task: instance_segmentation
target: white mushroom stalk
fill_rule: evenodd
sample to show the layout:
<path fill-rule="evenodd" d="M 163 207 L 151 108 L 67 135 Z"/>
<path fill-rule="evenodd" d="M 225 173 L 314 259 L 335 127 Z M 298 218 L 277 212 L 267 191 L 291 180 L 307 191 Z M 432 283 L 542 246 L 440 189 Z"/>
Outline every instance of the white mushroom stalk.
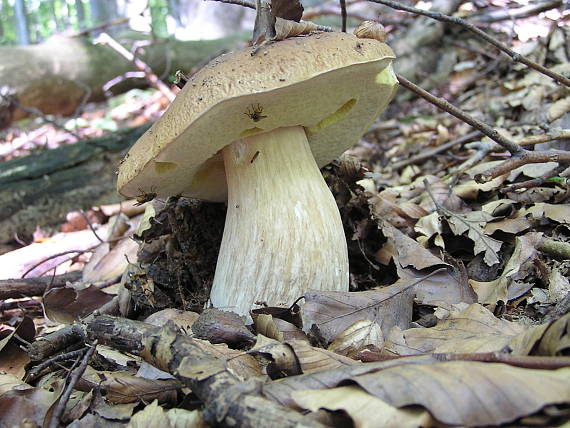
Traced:
<path fill-rule="evenodd" d="M 224 162 L 228 187 L 228 208 L 225 227 L 210 300 L 213 306 L 247 315 L 254 302 L 280 306 L 288 306 L 310 289 L 348 291 L 348 260 L 346 240 L 337 205 L 322 176 L 312 153 L 303 126 L 277 128 L 273 131 L 237 140 L 223 149 Z"/>

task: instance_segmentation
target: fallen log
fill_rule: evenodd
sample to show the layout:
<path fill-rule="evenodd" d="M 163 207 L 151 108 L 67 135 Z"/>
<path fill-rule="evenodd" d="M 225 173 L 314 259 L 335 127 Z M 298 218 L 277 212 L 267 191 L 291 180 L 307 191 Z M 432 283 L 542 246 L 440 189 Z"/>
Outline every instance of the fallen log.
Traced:
<path fill-rule="evenodd" d="M 19 106 L 36 109 L 45 114 L 72 115 L 84 101 L 100 101 L 106 98 L 103 87 L 109 81 L 128 72 L 139 71 L 133 64 L 106 45 L 95 45 L 85 39 L 54 36 L 39 45 L 0 47 L 0 129 L 7 127 L 10 123 L 30 115 Z M 165 78 L 179 70 L 186 72 L 225 51 L 232 50 L 245 40 L 245 34 L 239 34 L 231 37 L 214 40 L 192 41 L 180 41 L 173 39 L 160 39 L 152 42 L 140 50 L 140 57 L 159 76 Z M 136 87 L 149 86 L 145 79 L 127 78 L 114 85 L 110 90 L 114 95 Z M 145 36 L 137 34 L 138 41 L 131 38 L 130 43 L 140 43 Z"/>
<path fill-rule="evenodd" d="M 31 155 L 0 163 L 0 212 L 0 243 L 5 243 L 14 239 L 16 235 L 23 240 L 29 238 L 38 224 L 44 227 L 57 225 L 63 223 L 68 212 L 80 209 L 86 209 L 96 205 L 110 204 L 122 200 L 115 190 L 116 177 L 115 172 L 124 153 L 144 132 L 151 124 L 135 128 L 123 130 L 103 136 Z"/>

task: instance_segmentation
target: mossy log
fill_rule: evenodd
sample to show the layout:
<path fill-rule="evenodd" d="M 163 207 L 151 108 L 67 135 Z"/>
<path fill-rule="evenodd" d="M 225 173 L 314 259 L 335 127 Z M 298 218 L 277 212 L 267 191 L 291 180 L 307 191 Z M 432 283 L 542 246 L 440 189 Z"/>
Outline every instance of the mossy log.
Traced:
<path fill-rule="evenodd" d="M 128 72 L 138 71 L 134 65 L 107 45 L 96 45 L 84 39 L 59 36 L 53 36 L 44 43 L 26 46 L 0 46 L 0 129 L 5 128 L 13 122 L 29 115 L 17 105 L 40 110 L 43 114 L 72 115 L 83 101 L 102 101 L 105 97 L 103 86 L 109 81 Z M 151 67 L 154 73 L 162 78 L 181 70 L 186 72 L 225 51 L 232 50 L 242 43 L 247 36 L 240 34 L 235 36 L 222 39 L 197 41 L 180 41 L 173 39 L 160 39 L 148 42 L 143 49 L 139 49 L 140 58 Z M 136 87 L 149 86 L 145 79 L 126 78 L 112 87 L 110 92 L 117 94 Z M 136 35 L 139 39 L 135 40 L 132 35 L 128 42 L 118 39 L 126 45 L 140 44 L 144 35 Z"/>
<path fill-rule="evenodd" d="M 99 138 L 83 140 L 73 144 L 0 163 L 0 231 L 0 244 L 13 240 L 16 235 L 22 238 L 29 237 L 37 225 L 52 226 L 65 222 L 65 216 L 68 212 L 80 209 L 86 209 L 96 205 L 117 202 L 122 199 L 115 191 L 116 176 L 115 172 L 124 153 L 142 134 L 150 125 L 146 125 L 139 127 L 115 132 Z"/>

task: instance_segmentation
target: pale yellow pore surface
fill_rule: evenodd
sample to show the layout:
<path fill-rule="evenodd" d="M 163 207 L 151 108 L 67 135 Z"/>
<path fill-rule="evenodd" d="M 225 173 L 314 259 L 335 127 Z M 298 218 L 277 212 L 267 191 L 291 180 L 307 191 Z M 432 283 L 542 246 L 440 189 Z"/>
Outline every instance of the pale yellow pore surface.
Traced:
<path fill-rule="evenodd" d="M 119 168 L 118 191 L 125 196 L 133 197 L 143 192 L 153 192 L 162 197 L 176 194 L 215 201 L 224 201 L 227 195 L 225 172 L 220 150 L 227 145 L 241 138 L 283 127 L 304 126 L 312 152 L 319 167 L 328 163 L 354 144 L 384 109 L 395 93 L 397 83 L 390 64 L 395 55 L 386 44 L 370 39 L 359 39 L 347 33 L 323 33 L 305 37 L 292 38 L 263 47 L 253 57 L 251 48 L 222 56 L 214 60 L 191 78 L 159 121 L 137 141 Z"/>
<path fill-rule="evenodd" d="M 228 180 L 228 211 L 210 299 L 214 307 L 247 315 L 254 305 L 289 306 L 308 290 L 349 291 L 349 268 L 346 239 L 338 208 L 311 153 L 304 128 L 298 126 L 279 129 L 239 140 L 222 149 Z"/>

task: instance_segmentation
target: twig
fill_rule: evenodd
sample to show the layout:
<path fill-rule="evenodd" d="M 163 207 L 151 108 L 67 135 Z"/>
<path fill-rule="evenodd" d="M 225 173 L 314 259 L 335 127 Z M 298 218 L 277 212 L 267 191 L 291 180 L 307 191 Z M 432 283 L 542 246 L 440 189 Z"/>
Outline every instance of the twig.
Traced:
<path fill-rule="evenodd" d="M 566 166 L 560 166 L 556 168 L 542 176 L 529 180 L 522 182 L 516 183 L 501 189 L 501 193 L 506 193 L 515 191 L 521 189 L 528 189 L 537 187 L 545 183 L 549 179 L 556 176 L 566 169 Z"/>
<path fill-rule="evenodd" d="M 104 241 L 97 233 L 87 216 L 83 209 L 79 210 L 80 214 L 81 214 L 88 225 L 88 226 L 93 233 L 96 238 L 100 243 L 104 243 Z"/>
<path fill-rule="evenodd" d="M 476 119 L 450 103 L 446 100 L 435 96 L 418 86 L 414 84 L 401 75 L 397 75 L 398 80 L 403 86 L 445 111 L 467 123 L 506 149 L 514 156 L 523 153 L 524 150 L 517 144 L 499 134 L 498 131 L 486 124 Z"/>
<path fill-rule="evenodd" d="M 39 266 L 48 261 L 54 258 L 68 254 L 75 253 L 78 255 L 88 252 L 92 252 L 99 244 L 96 245 L 92 247 L 91 247 L 84 250 L 70 250 L 54 254 L 50 256 L 43 259 L 37 263 L 35 264 L 25 272 L 22 274 L 21 278 L 23 279 L 29 273 Z M 48 271 L 54 268 L 52 266 Z"/>
<path fill-rule="evenodd" d="M 398 170 L 403 168 L 409 165 L 417 163 L 430 158 L 437 154 L 447 151 L 456 146 L 464 144 L 473 141 L 481 136 L 481 131 L 474 131 L 470 133 L 458 138 L 441 145 L 432 149 L 423 151 L 417 155 L 399 162 L 397 162 L 391 165 L 392 170 Z"/>
<path fill-rule="evenodd" d="M 80 364 L 75 369 L 75 364 L 69 376 L 69 381 L 63 393 L 58 400 L 58 402 L 51 416 L 48 428 L 58 428 L 60 425 L 60 420 L 62 415 L 69 400 L 74 387 L 85 371 L 95 351 L 97 344 L 97 340 L 95 340 L 91 347 L 86 352 Z"/>
<path fill-rule="evenodd" d="M 547 68 L 530 60 L 524 56 L 514 51 L 496 39 L 490 36 L 480 29 L 461 18 L 451 16 L 435 11 L 430 11 L 419 9 L 390 0 L 368 0 L 371 2 L 385 5 L 394 9 L 401 10 L 419 15 L 425 16 L 442 22 L 446 22 L 460 25 L 497 48 L 512 58 L 513 61 L 522 63 L 531 68 L 539 72 L 570 88 L 570 79 L 550 70 Z"/>
<path fill-rule="evenodd" d="M 26 376 L 25 381 L 28 383 L 32 382 L 47 368 L 61 361 L 77 358 L 86 352 L 82 349 L 81 349 L 54 356 L 32 368 Z"/>
<path fill-rule="evenodd" d="M 564 151 L 535 151 L 533 152 L 524 150 L 523 155 L 515 156 L 496 166 L 474 177 L 475 181 L 479 183 L 485 183 L 490 181 L 494 178 L 507 173 L 521 166 L 534 163 L 558 162 L 564 164 L 570 163 L 570 152 Z"/>
<path fill-rule="evenodd" d="M 80 31 L 75 33 L 72 33 L 67 36 L 71 37 L 78 37 L 86 35 L 92 32 L 105 29 L 114 26 L 122 24 L 129 22 L 130 18 L 120 18 L 103 23 L 97 25 Z"/>
<path fill-rule="evenodd" d="M 122 56 L 135 65 L 135 67 L 144 72 L 146 78 L 152 86 L 159 90 L 163 94 L 171 101 L 173 101 L 176 95 L 160 80 L 148 65 L 141 59 L 129 51 L 115 40 L 107 33 L 103 33 L 97 37 L 97 43 L 107 44 Z"/>
<path fill-rule="evenodd" d="M 342 32 L 346 32 L 347 20 L 346 0 L 338 0 L 340 1 L 340 5 L 342 21 L 342 27 L 341 25 Z"/>

